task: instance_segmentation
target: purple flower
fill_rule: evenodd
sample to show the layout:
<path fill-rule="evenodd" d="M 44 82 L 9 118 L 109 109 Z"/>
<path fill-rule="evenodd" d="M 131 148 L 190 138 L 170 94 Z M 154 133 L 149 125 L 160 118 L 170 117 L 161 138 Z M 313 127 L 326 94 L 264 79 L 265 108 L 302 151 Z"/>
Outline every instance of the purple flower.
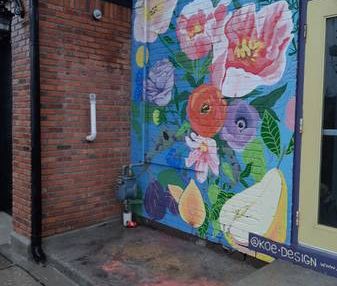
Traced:
<path fill-rule="evenodd" d="M 172 64 L 168 59 L 163 59 L 165 60 L 158 61 L 151 69 L 149 73 L 148 78 L 146 82 L 146 96 L 149 101 L 159 106 L 166 106 L 170 101 L 172 97 L 172 91 L 174 84 L 174 68 Z"/>
<path fill-rule="evenodd" d="M 242 100 L 236 100 L 227 108 L 227 118 L 221 131 L 220 132 L 220 137 L 227 141 L 228 145 L 235 150 L 242 150 L 256 135 L 258 123 L 259 115 L 255 108 Z"/>

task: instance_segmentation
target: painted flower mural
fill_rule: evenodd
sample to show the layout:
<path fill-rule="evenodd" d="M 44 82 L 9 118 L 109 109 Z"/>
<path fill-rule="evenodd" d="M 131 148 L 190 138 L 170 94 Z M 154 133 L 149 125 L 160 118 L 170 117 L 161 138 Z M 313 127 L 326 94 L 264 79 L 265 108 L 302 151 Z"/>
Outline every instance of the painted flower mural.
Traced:
<path fill-rule="evenodd" d="M 177 21 L 177 27 L 176 32 L 182 51 L 192 60 L 200 59 L 208 55 L 212 48 L 213 38 L 216 37 L 216 29 L 221 26 L 221 24 L 224 20 L 227 12 L 226 5 L 231 1 L 221 1 L 215 10 L 213 6 L 211 0 L 195 0 L 184 7 Z"/>
<path fill-rule="evenodd" d="M 242 97 L 261 85 L 272 85 L 278 82 L 281 78 L 285 70 L 286 62 L 286 52 L 292 39 L 293 24 L 291 20 L 292 14 L 286 1 L 279 1 L 262 8 L 260 11 L 256 12 L 256 5 L 253 3 L 234 11 L 231 17 L 226 24 L 224 29 L 225 45 L 228 43 L 228 49 L 225 49 L 219 60 L 215 58 L 213 68 L 216 72 L 220 72 L 221 76 L 217 75 L 213 77 L 214 84 L 222 90 L 222 94 L 227 97 Z M 220 41 L 220 47 L 225 46 Z"/>
<path fill-rule="evenodd" d="M 221 211 L 219 220 L 225 235 L 232 246 L 248 246 L 249 233 L 255 233 L 266 237 L 278 242 L 285 242 L 286 238 L 287 194 L 287 185 L 285 184 L 284 177 L 281 171 L 277 169 L 271 169 L 265 176 L 262 181 L 234 196 L 225 203 Z"/>
<path fill-rule="evenodd" d="M 227 104 L 225 100 L 222 98 L 221 93 L 218 89 L 210 85 L 202 85 L 193 91 L 189 99 L 187 109 L 187 113 L 190 120 L 192 129 L 200 135 L 206 137 L 211 137 L 215 135 L 221 128 L 223 124 L 226 117 Z"/>
<path fill-rule="evenodd" d="M 137 0 L 134 7 L 135 18 L 134 23 L 134 36 L 135 40 L 144 43 L 148 42 L 151 43 L 155 41 L 159 35 L 166 32 L 168 28 L 171 21 L 172 15 L 177 3 L 177 0 L 153 0 L 149 1 L 145 0 Z"/>
<path fill-rule="evenodd" d="M 229 146 L 236 150 L 243 150 L 246 145 L 253 139 L 255 138 L 257 131 L 259 115 L 255 108 L 242 100 L 235 100 L 228 108 L 227 113 L 228 115 L 224 125 L 220 133 L 220 137 L 227 142 Z"/>
<path fill-rule="evenodd" d="M 144 199 L 144 207 L 148 215 L 152 218 L 158 220 L 162 219 L 165 215 L 166 207 L 164 201 L 165 203 L 165 195 L 163 187 L 161 186 L 159 182 L 155 180 L 155 181 L 151 182 L 147 188 Z"/>
<path fill-rule="evenodd" d="M 215 176 L 219 176 L 219 159 L 217 153 L 217 148 L 215 139 L 201 137 L 192 132 L 190 136 L 185 138 L 187 144 L 191 149 L 189 156 L 186 160 L 186 167 L 191 167 L 195 164 L 195 169 L 197 173 L 196 175 L 199 182 L 203 183 L 207 179 L 209 168 Z"/>
<path fill-rule="evenodd" d="M 251 254 L 247 247 L 249 233 L 254 232 L 282 243 L 288 242 L 291 219 L 288 213 L 292 198 L 292 168 L 295 142 L 294 131 L 296 79 L 297 63 L 298 0 L 277 0 L 273 1 L 255 0 L 197 0 L 165 1 L 155 0 L 147 1 L 137 0 L 135 4 L 134 31 L 134 83 L 144 87 L 143 102 L 139 103 L 140 87 L 134 88 L 132 129 L 133 161 L 138 163 L 144 156 L 147 163 L 137 174 L 144 204 L 139 214 L 162 223 L 236 249 Z M 145 105 L 145 119 L 141 104 Z M 145 78 L 141 83 L 141 74 Z"/>
<path fill-rule="evenodd" d="M 170 101 L 172 97 L 172 91 L 174 84 L 174 70 L 173 66 L 169 60 L 165 59 L 164 60 L 158 61 L 150 70 L 148 78 L 146 82 L 146 98 L 151 102 L 159 106 L 163 106 L 167 105 Z"/>
<path fill-rule="evenodd" d="M 286 109 L 286 124 L 289 129 L 289 130 L 294 131 L 295 125 L 295 115 L 296 103 L 296 99 L 297 98 L 293 97 L 288 101 Z"/>
<path fill-rule="evenodd" d="M 199 189 L 192 179 L 184 191 L 180 186 L 170 185 L 169 184 L 168 188 L 171 194 L 175 199 L 177 201 L 180 215 L 183 220 L 190 225 L 195 228 L 199 228 L 204 223 L 206 216 L 206 211 L 202 196 Z"/>

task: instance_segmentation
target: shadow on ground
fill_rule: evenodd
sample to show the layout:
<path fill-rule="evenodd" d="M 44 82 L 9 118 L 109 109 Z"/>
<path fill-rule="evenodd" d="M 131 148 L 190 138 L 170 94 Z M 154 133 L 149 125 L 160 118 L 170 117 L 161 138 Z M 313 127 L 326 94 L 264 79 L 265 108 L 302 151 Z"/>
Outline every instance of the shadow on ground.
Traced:
<path fill-rule="evenodd" d="M 134 285 L 145 286 L 159 285 L 168 286 L 203 285 L 207 286 L 230 285 L 248 276 L 257 270 L 262 265 L 252 260 L 244 261 L 243 256 L 226 254 L 225 250 L 213 250 L 182 239 L 171 236 L 159 231 L 143 226 L 133 229 L 126 229 L 120 226 L 119 222 L 107 224 L 97 227 L 67 234 L 47 240 L 45 248 L 52 262 L 81 285 L 89 285 L 102 286 L 109 285 L 130 286 Z"/>

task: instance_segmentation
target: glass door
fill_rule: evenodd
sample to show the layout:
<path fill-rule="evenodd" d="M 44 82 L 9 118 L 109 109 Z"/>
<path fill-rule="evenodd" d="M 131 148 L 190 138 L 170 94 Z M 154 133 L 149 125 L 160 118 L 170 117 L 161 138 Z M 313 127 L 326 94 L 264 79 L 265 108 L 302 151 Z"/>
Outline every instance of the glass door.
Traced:
<path fill-rule="evenodd" d="M 303 125 L 302 144 L 300 190 L 299 237 L 299 243 L 326 251 L 337 252 L 337 0 L 314 0 L 308 2 L 307 32 L 303 109 Z"/>

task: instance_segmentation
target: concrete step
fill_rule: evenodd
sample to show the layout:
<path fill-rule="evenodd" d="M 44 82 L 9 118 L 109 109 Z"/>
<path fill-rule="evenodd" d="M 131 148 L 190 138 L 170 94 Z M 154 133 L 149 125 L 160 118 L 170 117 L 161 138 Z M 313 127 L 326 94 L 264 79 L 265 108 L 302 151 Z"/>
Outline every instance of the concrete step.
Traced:
<path fill-rule="evenodd" d="M 276 260 L 275 262 L 262 268 L 236 283 L 233 284 L 233 286 L 290 286 L 337 286 L 337 278 L 332 277 L 310 270 L 304 268 L 290 263 L 279 260 Z"/>

